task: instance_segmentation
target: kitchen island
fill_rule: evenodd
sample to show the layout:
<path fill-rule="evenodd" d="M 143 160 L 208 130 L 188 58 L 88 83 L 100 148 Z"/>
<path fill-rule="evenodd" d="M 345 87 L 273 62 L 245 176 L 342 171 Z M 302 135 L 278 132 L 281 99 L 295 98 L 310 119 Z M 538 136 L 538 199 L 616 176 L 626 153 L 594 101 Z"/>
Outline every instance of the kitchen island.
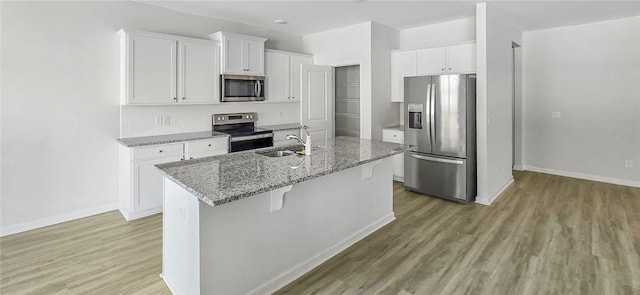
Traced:
<path fill-rule="evenodd" d="M 282 287 L 393 220 L 392 163 L 389 157 L 402 152 L 402 145 L 347 137 L 339 137 L 328 142 L 326 147 L 313 150 L 311 156 L 268 157 L 258 153 L 275 149 L 270 148 L 179 162 L 157 165 L 164 175 L 163 256 L 163 279 L 174 294 L 268 294 Z"/>

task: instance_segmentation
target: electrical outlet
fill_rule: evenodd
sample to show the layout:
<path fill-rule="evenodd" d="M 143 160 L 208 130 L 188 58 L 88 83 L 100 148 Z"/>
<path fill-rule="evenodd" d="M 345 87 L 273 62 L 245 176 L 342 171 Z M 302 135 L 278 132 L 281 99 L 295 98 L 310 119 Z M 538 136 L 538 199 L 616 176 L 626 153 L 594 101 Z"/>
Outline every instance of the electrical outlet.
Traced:
<path fill-rule="evenodd" d="M 633 162 L 630 160 L 626 160 L 625 163 L 625 167 L 628 168 L 633 168 Z"/>
<path fill-rule="evenodd" d="M 158 126 L 162 126 L 163 124 L 163 118 L 160 116 L 159 116 L 155 118 L 155 125 Z"/>
<path fill-rule="evenodd" d="M 163 119 L 163 125 L 168 125 L 166 126 L 170 125 L 170 116 L 164 116 Z"/>
<path fill-rule="evenodd" d="M 551 113 L 552 117 L 552 118 L 557 119 L 561 118 L 562 117 L 562 113 L 560 112 L 553 112 Z"/>
<path fill-rule="evenodd" d="M 277 112 L 277 117 L 280 118 L 284 115 L 283 114 L 282 112 Z"/>

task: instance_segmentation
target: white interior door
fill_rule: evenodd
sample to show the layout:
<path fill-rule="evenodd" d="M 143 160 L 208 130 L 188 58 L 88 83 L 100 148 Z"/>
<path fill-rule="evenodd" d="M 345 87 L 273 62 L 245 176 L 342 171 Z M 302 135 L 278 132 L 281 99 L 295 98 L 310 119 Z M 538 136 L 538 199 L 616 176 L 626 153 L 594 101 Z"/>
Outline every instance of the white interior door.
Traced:
<path fill-rule="evenodd" d="M 334 137 L 334 108 L 332 67 L 328 66 L 314 65 L 303 65 L 301 67 L 302 80 L 301 89 L 301 121 L 302 125 L 306 125 L 311 136 L 313 145 L 325 146 L 327 139 Z"/>

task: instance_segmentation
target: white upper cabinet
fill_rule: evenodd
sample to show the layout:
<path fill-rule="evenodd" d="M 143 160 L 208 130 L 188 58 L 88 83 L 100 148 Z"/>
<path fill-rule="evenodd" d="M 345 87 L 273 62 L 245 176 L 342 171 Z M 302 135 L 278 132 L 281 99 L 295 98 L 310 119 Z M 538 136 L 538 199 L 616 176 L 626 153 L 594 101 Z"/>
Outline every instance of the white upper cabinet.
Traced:
<path fill-rule="evenodd" d="M 290 96 L 289 92 L 290 86 L 290 56 L 284 53 L 271 51 L 265 51 L 266 97 L 267 101 L 290 101 Z"/>
<path fill-rule="evenodd" d="M 272 50 L 266 50 L 265 55 L 266 93 L 266 101 L 276 102 L 280 101 L 287 102 L 299 101 L 300 97 L 301 69 L 301 65 L 306 64 L 313 64 L 313 58 L 310 56 L 294 53 Z"/>
<path fill-rule="evenodd" d="M 219 103 L 219 47 L 218 42 L 163 34 L 147 32 L 121 30 L 121 105 L 174 105 L 178 103 Z"/>
<path fill-rule="evenodd" d="M 476 72 L 476 44 L 464 44 L 460 45 L 447 47 L 446 55 L 447 63 L 447 71 L 454 73 L 472 73 Z"/>
<path fill-rule="evenodd" d="M 180 69 L 178 74 L 179 78 L 179 95 L 180 103 L 189 104 L 218 103 L 220 92 L 219 93 L 220 66 L 219 62 L 220 56 L 219 46 L 218 46 L 207 41 L 203 42 L 187 41 L 179 41 L 179 48 L 180 56 L 179 61 Z"/>
<path fill-rule="evenodd" d="M 400 51 L 392 52 L 391 57 L 391 102 L 404 102 L 404 77 L 414 76 L 472 73 L 476 72 L 476 43 L 458 45 L 407 51 Z"/>
<path fill-rule="evenodd" d="M 225 73 L 242 73 L 246 72 L 247 67 L 243 62 L 247 59 L 243 55 L 243 45 L 245 41 L 241 39 L 227 37 L 225 42 L 223 42 L 223 53 L 226 57 L 223 60 L 222 71 Z"/>
<path fill-rule="evenodd" d="M 406 77 L 417 76 L 416 52 L 398 52 L 391 55 L 391 91 L 392 95 L 391 100 L 393 102 L 404 102 L 404 78 Z"/>
<path fill-rule="evenodd" d="M 424 49 L 417 51 L 417 74 L 420 75 L 437 74 L 444 73 L 446 69 L 445 60 L 446 62 L 446 50 L 443 46 L 439 48 L 434 48 Z"/>
<path fill-rule="evenodd" d="M 220 41 L 222 45 L 222 63 L 221 72 L 224 74 L 253 75 L 264 76 L 264 44 L 267 39 L 253 36 L 226 32 L 218 32 L 210 35 L 212 39 Z"/>
<path fill-rule="evenodd" d="M 177 96 L 176 90 L 177 56 L 177 43 L 175 39 L 168 38 L 160 36 L 138 35 L 131 34 L 125 37 L 124 43 L 123 60 L 127 63 L 122 74 L 126 77 L 123 84 L 123 90 L 126 104 L 174 104 Z"/>
<path fill-rule="evenodd" d="M 291 55 L 290 64 L 290 95 L 292 101 L 299 101 L 301 94 L 301 65 L 309 65 L 313 64 L 313 57 L 311 56 L 295 55 Z"/>

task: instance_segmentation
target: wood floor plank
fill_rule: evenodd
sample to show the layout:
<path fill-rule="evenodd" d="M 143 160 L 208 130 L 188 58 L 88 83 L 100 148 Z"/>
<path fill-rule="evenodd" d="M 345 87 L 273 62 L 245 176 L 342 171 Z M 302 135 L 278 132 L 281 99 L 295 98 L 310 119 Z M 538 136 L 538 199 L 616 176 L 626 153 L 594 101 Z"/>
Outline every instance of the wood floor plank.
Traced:
<path fill-rule="evenodd" d="M 434 294 L 581 294 L 640 294 L 640 189 L 531 172 L 514 172 L 516 181 L 489 207 L 476 204 L 461 205 L 405 191 L 401 183 L 394 183 L 394 209 L 397 219 L 280 290 L 275 294 L 390 294 L 411 295 Z M 115 211 L 70 222 L 0 238 L 0 294 L 171 294 L 158 276 L 161 272 L 162 224 L 161 214 L 130 222 L 124 221 L 119 213 Z"/>

